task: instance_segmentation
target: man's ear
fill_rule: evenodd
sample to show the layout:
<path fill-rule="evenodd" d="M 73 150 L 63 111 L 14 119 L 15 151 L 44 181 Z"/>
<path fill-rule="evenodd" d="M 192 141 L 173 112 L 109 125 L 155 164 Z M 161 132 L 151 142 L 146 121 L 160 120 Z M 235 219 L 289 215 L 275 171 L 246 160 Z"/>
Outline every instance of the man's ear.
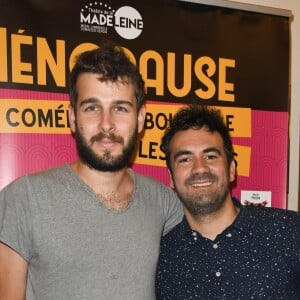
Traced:
<path fill-rule="evenodd" d="M 229 181 L 232 182 L 235 180 L 236 176 L 236 164 L 235 160 L 232 160 L 231 165 L 230 163 L 229 174 Z"/>
<path fill-rule="evenodd" d="M 144 104 L 139 110 L 138 113 L 138 133 L 141 133 L 142 132 L 144 128 L 144 123 L 145 121 L 146 109 Z"/>
<path fill-rule="evenodd" d="M 70 105 L 68 109 L 68 115 L 70 126 L 71 131 L 74 133 L 76 129 L 75 123 L 76 119 L 75 112 L 74 108 Z"/>
<path fill-rule="evenodd" d="M 173 178 L 171 172 L 169 168 L 168 167 L 168 171 L 170 179 L 170 187 L 173 189 L 175 189 Z"/>

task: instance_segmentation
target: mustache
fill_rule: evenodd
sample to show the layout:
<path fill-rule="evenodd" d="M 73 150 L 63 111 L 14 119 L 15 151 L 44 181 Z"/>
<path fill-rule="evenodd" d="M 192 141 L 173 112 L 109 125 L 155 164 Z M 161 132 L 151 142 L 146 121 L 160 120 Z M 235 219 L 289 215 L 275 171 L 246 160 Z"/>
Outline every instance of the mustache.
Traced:
<path fill-rule="evenodd" d="M 205 180 L 216 181 L 218 179 L 217 176 L 212 174 L 208 172 L 203 172 L 205 173 L 195 173 L 193 174 L 185 180 L 185 184 L 188 185 L 193 183 L 194 181 L 199 180 Z"/>
<path fill-rule="evenodd" d="M 108 139 L 114 142 L 123 144 L 124 142 L 123 137 L 115 135 L 116 134 L 110 133 L 105 133 L 101 132 L 91 138 L 90 141 L 91 144 L 98 142 L 104 139 Z"/>

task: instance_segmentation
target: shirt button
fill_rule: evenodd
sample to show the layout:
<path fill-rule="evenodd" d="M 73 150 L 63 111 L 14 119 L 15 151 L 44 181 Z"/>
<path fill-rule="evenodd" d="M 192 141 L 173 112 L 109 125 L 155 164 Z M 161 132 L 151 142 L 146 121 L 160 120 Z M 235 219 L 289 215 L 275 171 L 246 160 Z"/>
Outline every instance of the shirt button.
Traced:
<path fill-rule="evenodd" d="M 216 249 L 218 248 L 218 245 L 217 244 L 213 244 L 213 248 Z"/>
<path fill-rule="evenodd" d="M 221 276 L 221 272 L 217 271 L 219 272 L 216 272 L 215 276 L 216 274 L 216 277 L 220 277 Z"/>
<path fill-rule="evenodd" d="M 198 237 L 196 236 L 198 235 L 197 232 L 193 231 L 192 234 L 193 240 L 196 241 L 197 241 Z"/>
<path fill-rule="evenodd" d="M 229 232 L 226 236 L 230 238 L 231 236 L 232 238 L 232 234 L 230 233 Z"/>

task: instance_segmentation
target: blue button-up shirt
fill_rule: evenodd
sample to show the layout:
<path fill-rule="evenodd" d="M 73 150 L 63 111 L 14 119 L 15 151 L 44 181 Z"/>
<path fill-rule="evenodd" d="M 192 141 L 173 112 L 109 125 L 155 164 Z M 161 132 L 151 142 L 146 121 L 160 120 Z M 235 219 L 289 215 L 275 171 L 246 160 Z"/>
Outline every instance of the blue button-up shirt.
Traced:
<path fill-rule="evenodd" d="M 204 237 L 198 232 L 191 230 L 185 219 L 162 239 L 160 256 L 157 271 L 156 286 L 157 300 L 164 299 L 202 299 L 209 300 L 214 299 L 219 300 L 224 299 L 228 300 L 235 299 L 270 299 L 274 300 L 285 299 L 295 300 L 300 298 L 300 213 L 270 208 L 241 206 L 239 214 L 231 226 L 225 230 L 213 241 Z M 235 205 L 240 205 L 235 200 Z"/>

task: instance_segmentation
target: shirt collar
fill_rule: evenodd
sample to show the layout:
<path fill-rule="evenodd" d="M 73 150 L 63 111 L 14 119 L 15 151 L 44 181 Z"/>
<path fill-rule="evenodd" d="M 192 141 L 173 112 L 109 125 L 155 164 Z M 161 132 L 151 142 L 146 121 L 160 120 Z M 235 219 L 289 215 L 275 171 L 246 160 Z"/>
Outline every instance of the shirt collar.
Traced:
<path fill-rule="evenodd" d="M 239 213 L 234 221 L 229 227 L 233 227 L 245 233 L 246 233 L 250 230 L 251 224 L 251 210 L 246 206 L 241 205 L 240 201 L 235 198 L 232 198 L 234 205 L 240 209 Z M 178 233 L 181 238 L 192 231 L 187 221 L 185 216 L 184 216 L 182 221 L 179 225 L 179 229 Z"/>

